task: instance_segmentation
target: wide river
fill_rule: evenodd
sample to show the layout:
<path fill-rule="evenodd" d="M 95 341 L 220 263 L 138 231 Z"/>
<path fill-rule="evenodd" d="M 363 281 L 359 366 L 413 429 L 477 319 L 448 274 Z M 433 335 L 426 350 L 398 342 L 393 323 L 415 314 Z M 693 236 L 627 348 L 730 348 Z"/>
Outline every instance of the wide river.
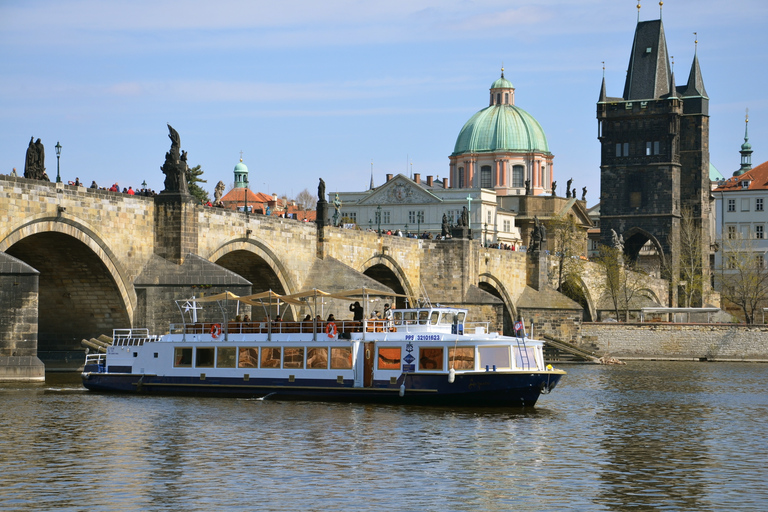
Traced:
<path fill-rule="evenodd" d="M 45 384 L 0 384 L 0 510 L 155 511 L 270 510 L 420 511 L 425 510 L 521 511 L 768 510 L 768 366 L 758 364 L 631 362 L 626 366 L 567 365 L 568 374 L 553 393 L 542 397 L 536 407 L 523 410 L 432 408 L 244 400 L 106 395 L 85 391 L 74 374 L 50 374 Z"/>

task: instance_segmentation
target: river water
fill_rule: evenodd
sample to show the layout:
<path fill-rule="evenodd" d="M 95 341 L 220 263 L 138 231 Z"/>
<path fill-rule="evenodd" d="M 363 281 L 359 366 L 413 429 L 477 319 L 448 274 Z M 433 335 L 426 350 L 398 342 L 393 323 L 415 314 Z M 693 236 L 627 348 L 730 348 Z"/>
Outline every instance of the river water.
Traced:
<path fill-rule="evenodd" d="M 328 510 L 362 511 L 443 510 L 521 511 L 768 510 L 768 448 L 765 431 L 768 417 L 767 365 L 741 363 L 632 362 L 626 366 L 565 365 L 568 373 L 551 395 L 543 396 L 535 408 L 522 410 L 431 408 L 245 400 L 105 395 L 85 391 L 74 374 L 49 374 L 46 384 L 0 384 L 0 509 L 4 511 L 59 510 L 95 511 Z"/>

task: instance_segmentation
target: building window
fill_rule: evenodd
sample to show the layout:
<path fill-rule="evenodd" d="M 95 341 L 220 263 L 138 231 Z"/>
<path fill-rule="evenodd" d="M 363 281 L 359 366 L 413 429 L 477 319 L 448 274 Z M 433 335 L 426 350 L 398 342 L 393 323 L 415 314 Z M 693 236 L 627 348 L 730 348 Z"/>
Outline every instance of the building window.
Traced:
<path fill-rule="evenodd" d="M 730 212 L 735 212 L 735 199 L 728 199 L 727 207 L 727 211 Z"/>
<path fill-rule="evenodd" d="M 506 232 L 510 232 L 511 230 L 511 224 L 509 220 L 504 220 L 503 223 L 503 231 Z"/>
<path fill-rule="evenodd" d="M 499 104 L 501 103 L 501 94 L 499 93 L 497 93 L 496 98 L 496 103 Z"/>
<path fill-rule="evenodd" d="M 386 224 L 387 224 L 391 223 L 390 214 L 392 212 L 386 211 L 383 212 L 383 217 L 382 222 Z"/>
<path fill-rule="evenodd" d="M 744 212 L 748 212 L 749 210 L 749 206 L 750 202 L 749 199 L 745 198 L 744 197 L 741 201 L 741 211 Z"/>
<path fill-rule="evenodd" d="M 417 212 L 417 222 L 424 223 L 425 221 L 425 212 L 422 210 L 418 211 Z"/>
<path fill-rule="evenodd" d="M 487 224 L 492 224 L 492 213 L 489 209 L 487 212 Z"/>
<path fill-rule="evenodd" d="M 760 253 L 759 253 L 755 255 L 755 264 L 758 269 L 763 269 L 765 266 L 765 259 L 764 254 Z"/>
<path fill-rule="evenodd" d="M 524 167 L 521 165 L 514 165 L 512 173 L 512 187 L 524 187 Z"/>
<path fill-rule="evenodd" d="M 764 211 L 764 203 L 763 198 L 756 198 L 755 211 Z"/>
<path fill-rule="evenodd" d="M 374 223 L 379 224 L 381 223 L 381 212 L 377 210 L 377 211 L 374 212 Z"/>
<path fill-rule="evenodd" d="M 425 217 L 423 209 L 422 211 L 409 211 L 408 214 L 408 222 L 412 224 L 421 223 L 423 223 Z"/>
<path fill-rule="evenodd" d="M 464 168 L 459 166 L 458 171 L 458 188 L 463 188 L 465 187 L 464 180 Z"/>
<path fill-rule="evenodd" d="M 764 239 L 764 226 L 762 225 L 756 225 L 755 228 L 755 238 L 758 239 Z"/>
<path fill-rule="evenodd" d="M 491 166 L 481 166 L 481 182 L 480 186 L 483 188 L 489 188 L 493 187 L 492 180 Z"/>
<path fill-rule="evenodd" d="M 347 212 L 345 216 L 350 222 L 351 223 L 357 224 L 357 212 Z"/>
<path fill-rule="evenodd" d="M 447 219 L 449 223 L 450 224 L 454 225 L 456 224 L 460 214 L 460 210 L 449 210 L 447 213 Z"/>
<path fill-rule="evenodd" d="M 655 141 L 654 144 L 654 155 L 659 155 L 660 153 L 660 143 L 659 141 Z"/>
<path fill-rule="evenodd" d="M 509 93 L 504 93 L 504 102 L 505 104 L 509 104 Z"/>
<path fill-rule="evenodd" d="M 727 227 L 727 238 L 730 239 L 735 239 L 737 230 L 735 225 L 730 225 L 728 226 Z"/>

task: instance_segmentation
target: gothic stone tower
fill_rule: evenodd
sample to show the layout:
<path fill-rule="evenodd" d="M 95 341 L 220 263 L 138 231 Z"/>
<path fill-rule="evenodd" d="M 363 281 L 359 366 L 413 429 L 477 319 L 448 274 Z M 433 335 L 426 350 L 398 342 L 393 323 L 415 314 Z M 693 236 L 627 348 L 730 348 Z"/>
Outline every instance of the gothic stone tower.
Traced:
<path fill-rule="evenodd" d="M 661 19 L 637 23 L 623 95 L 619 98 L 607 97 L 604 77 L 597 107 L 598 137 L 601 143 L 601 242 L 610 246 L 612 230 L 623 236 L 625 253 L 633 259 L 637 257 L 643 245 L 650 240 L 659 256 L 663 276 L 672 279 L 673 285 L 679 278 L 681 247 L 681 215 L 684 208 L 691 210 L 701 243 L 701 265 L 705 286 L 709 283 L 709 258 L 710 236 L 707 227 L 710 214 L 709 147 L 709 105 L 696 54 L 686 86 L 676 87 Z M 670 305 L 677 305 L 677 286 L 671 286 Z"/>

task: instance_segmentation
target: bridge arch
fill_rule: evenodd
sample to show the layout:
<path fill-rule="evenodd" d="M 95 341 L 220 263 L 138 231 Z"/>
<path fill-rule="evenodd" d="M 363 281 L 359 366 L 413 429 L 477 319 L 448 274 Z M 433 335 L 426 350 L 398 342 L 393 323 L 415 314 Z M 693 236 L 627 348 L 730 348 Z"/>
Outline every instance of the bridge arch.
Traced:
<path fill-rule="evenodd" d="M 586 282 L 580 277 L 575 277 L 576 281 L 574 284 L 564 283 L 561 292 L 567 297 L 581 305 L 584 311 L 584 316 L 583 321 L 588 322 L 594 322 L 597 318 L 597 310 L 596 306 Z"/>
<path fill-rule="evenodd" d="M 627 256 L 634 261 L 637 261 L 643 246 L 649 241 L 654 246 L 658 258 L 659 268 L 663 270 L 667 268 L 667 264 L 664 251 L 660 242 L 655 236 L 646 230 L 638 227 L 632 227 L 624 234 L 624 251 Z"/>
<path fill-rule="evenodd" d="M 62 216 L 39 215 L 25 220 L 0 241 L 0 250 L 29 264 L 40 272 L 38 294 L 38 349 L 42 351 L 57 350 L 79 350 L 82 337 L 93 337 L 102 334 L 111 334 L 112 329 L 132 326 L 136 309 L 136 294 L 129 274 L 107 243 L 93 228 L 84 223 Z"/>
<path fill-rule="evenodd" d="M 499 299 L 503 302 L 504 309 L 502 331 L 506 335 L 514 335 L 514 321 L 517 316 L 517 310 L 514 302 L 506 287 L 500 279 L 488 272 L 479 275 L 478 287 L 483 290 L 491 294 Z"/>
<path fill-rule="evenodd" d="M 383 254 L 376 254 L 363 263 L 360 270 L 364 274 L 392 289 L 397 293 L 407 295 L 412 304 L 416 304 L 418 297 L 401 265 L 389 255 Z M 405 307 L 404 299 L 398 298 L 396 302 L 398 307 Z"/>

